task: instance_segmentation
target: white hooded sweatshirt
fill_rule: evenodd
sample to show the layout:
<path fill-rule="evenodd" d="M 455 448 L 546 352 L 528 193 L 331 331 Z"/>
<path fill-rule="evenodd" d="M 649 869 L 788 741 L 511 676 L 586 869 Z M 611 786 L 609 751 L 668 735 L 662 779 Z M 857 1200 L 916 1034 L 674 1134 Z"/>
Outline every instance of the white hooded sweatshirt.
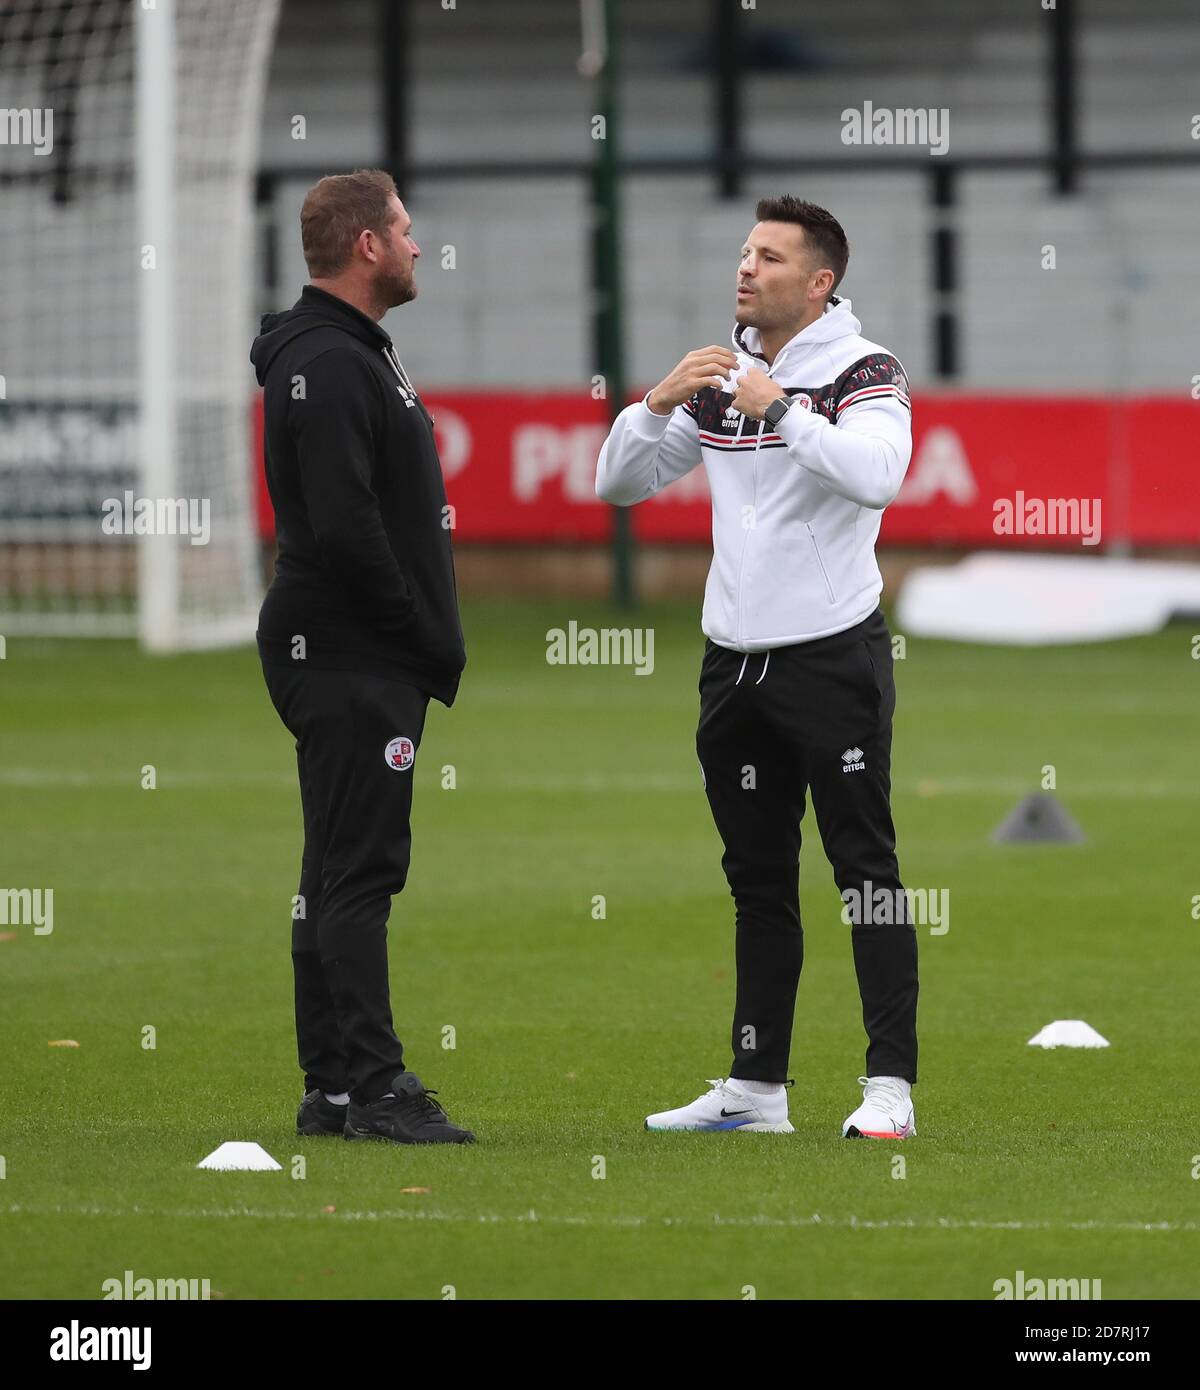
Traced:
<path fill-rule="evenodd" d="M 862 338 L 849 300 L 832 297 L 823 315 L 785 344 L 768 370 L 756 328 L 736 328 L 732 338 L 739 362 L 730 383 L 752 366 L 766 371 L 794 401 L 775 432 L 731 408 L 732 392 L 706 387 L 666 417 L 654 414 L 643 400 L 624 409 L 612 426 L 597 463 L 596 492 L 601 499 L 626 507 L 643 501 L 703 462 L 712 498 L 713 557 L 705 592 L 701 630 L 718 645 L 749 653 L 812 640 L 847 629 L 873 613 L 883 587 L 874 552 L 883 511 L 900 489 L 911 455 L 911 410 L 905 369 L 889 351 Z"/>

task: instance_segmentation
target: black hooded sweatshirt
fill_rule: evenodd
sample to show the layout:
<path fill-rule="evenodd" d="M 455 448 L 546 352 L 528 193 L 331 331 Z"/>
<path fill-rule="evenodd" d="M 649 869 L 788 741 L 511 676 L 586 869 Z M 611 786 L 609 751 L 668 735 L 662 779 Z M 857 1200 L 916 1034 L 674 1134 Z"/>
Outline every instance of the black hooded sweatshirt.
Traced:
<path fill-rule="evenodd" d="M 264 316 L 250 355 L 263 390 L 266 477 L 275 513 L 278 550 L 275 574 L 260 611 L 257 638 L 263 662 L 294 667 L 303 637 L 303 659 L 309 667 L 369 672 L 405 681 L 452 705 L 465 661 L 443 478 L 430 417 L 397 358 L 389 335 L 373 320 L 348 303 L 309 284 L 291 310 Z"/>

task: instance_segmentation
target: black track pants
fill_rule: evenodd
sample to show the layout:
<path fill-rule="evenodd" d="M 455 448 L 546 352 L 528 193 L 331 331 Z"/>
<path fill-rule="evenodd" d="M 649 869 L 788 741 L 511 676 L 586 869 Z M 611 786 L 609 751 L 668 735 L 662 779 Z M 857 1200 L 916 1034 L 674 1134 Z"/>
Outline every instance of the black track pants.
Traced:
<path fill-rule="evenodd" d="M 410 860 L 413 762 L 421 740 L 429 697 L 411 685 L 371 674 L 306 668 L 299 661 L 294 668 L 263 664 L 268 691 L 282 721 L 295 738 L 304 825 L 304 845 L 299 890 L 300 904 L 293 913 L 292 947 L 298 1056 L 307 1088 L 349 1093 L 362 1104 L 389 1092 L 393 1076 L 404 1070 L 402 1046 L 394 1031 L 389 997 L 387 926 L 392 896 L 404 888 Z"/>
<path fill-rule="evenodd" d="M 890 744 L 895 698 L 890 634 L 880 610 L 845 633 L 747 656 L 708 642 L 702 664 L 697 749 L 712 813 L 725 848 L 722 863 L 735 902 L 737 993 L 732 1033 L 733 1077 L 780 1083 L 787 1078 L 796 993 L 804 955 L 798 896 L 800 825 L 810 791 L 821 837 L 839 891 L 877 896 L 882 888 L 897 905 L 891 919 L 845 926 L 836 918 L 837 929 L 850 932 L 867 1036 L 866 1074 L 917 1079 L 916 1007 L 918 990 L 916 938 L 900 883 L 890 805 Z"/>

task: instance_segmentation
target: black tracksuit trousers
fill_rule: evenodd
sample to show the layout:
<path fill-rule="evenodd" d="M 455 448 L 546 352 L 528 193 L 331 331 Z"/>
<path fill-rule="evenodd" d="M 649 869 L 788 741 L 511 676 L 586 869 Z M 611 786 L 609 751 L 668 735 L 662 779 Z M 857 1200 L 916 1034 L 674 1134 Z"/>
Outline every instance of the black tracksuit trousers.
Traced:
<path fill-rule="evenodd" d="M 394 1031 L 389 996 L 387 926 L 392 896 L 403 890 L 410 862 L 413 761 L 422 737 L 429 696 L 410 684 L 372 674 L 262 663 L 272 703 L 295 740 L 305 834 L 298 905 L 293 912 L 292 946 L 298 1055 L 307 1088 L 349 1093 L 357 1103 L 369 1103 L 390 1091 L 392 1078 L 404 1069 L 402 1046 Z"/>
<path fill-rule="evenodd" d="M 833 636 L 748 655 L 708 642 L 702 665 L 697 750 L 714 819 L 724 845 L 723 866 L 735 903 L 737 992 L 732 1033 L 733 1077 L 776 1083 L 787 1079 L 796 994 L 803 961 L 803 939 L 798 900 L 800 825 L 810 791 L 823 846 L 844 902 L 848 889 L 870 897 L 885 888 L 899 908 L 888 921 L 850 926 L 850 932 L 867 1036 L 866 1074 L 917 1079 L 916 1007 L 918 991 L 916 938 L 900 883 L 890 805 L 890 746 L 895 697 L 890 634 L 881 610 L 859 624 Z"/>

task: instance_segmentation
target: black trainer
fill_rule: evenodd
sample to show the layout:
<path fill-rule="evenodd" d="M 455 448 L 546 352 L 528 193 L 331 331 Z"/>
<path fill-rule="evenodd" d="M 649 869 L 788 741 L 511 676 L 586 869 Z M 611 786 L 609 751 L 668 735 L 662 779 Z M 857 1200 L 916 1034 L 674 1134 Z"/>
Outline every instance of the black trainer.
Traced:
<path fill-rule="evenodd" d="M 436 1093 L 426 1089 L 414 1073 L 402 1072 L 393 1079 L 393 1093 L 372 1103 L 360 1105 L 351 1100 L 344 1128 L 344 1136 L 347 1140 L 374 1139 L 400 1143 L 470 1143 L 475 1141 L 475 1134 L 453 1124 L 439 1103 L 432 1098 Z"/>
<path fill-rule="evenodd" d="M 343 1135 L 348 1106 L 330 1103 L 322 1091 L 317 1089 L 305 1093 L 297 1113 L 297 1134 L 301 1136 Z"/>

